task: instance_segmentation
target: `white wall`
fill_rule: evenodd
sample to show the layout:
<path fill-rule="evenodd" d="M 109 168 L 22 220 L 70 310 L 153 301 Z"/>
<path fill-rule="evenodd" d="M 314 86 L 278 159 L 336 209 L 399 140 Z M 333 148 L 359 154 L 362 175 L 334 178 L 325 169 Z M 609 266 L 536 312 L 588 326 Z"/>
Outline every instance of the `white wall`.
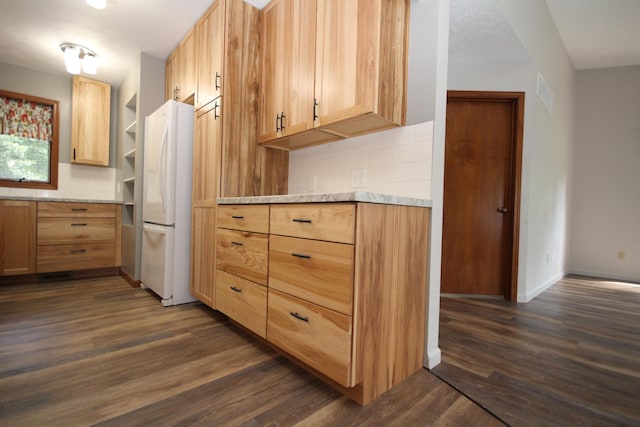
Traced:
<path fill-rule="evenodd" d="M 356 190 L 431 199 L 431 174 L 433 127 L 433 121 L 416 125 L 397 128 L 290 152 L 289 167 L 289 194 L 298 194 L 322 192 L 344 192 Z M 359 172 L 366 175 L 366 181 L 363 186 L 353 182 Z"/>
<path fill-rule="evenodd" d="M 574 158 L 570 269 L 573 273 L 640 282 L 640 168 L 638 164 L 640 160 L 640 66 L 578 71 L 576 75 L 576 140 L 573 152 Z M 618 251 L 625 251 L 624 259 L 618 259 Z"/>
<path fill-rule="evenodd" d="M 37 96 L 59 101 L 59 121 L 60 125 L 59 142 L 59 165 L 58 190 L 37 190 L 0 187 L 0 195 L 4 196 L 47 197 L 56 197 L 101 200 L 115 200 L 115 193 L 116 172 L 115 165 L 115 134 L 117 90 L 112 87 L 112 107 L 110 161 L 110 168 L 105 168 L 70 164 L 71 104 L 71 92 L 72 80 L 71 75 L 61 75 L 41 72 L 8 64 L 0 63 L 0 89 Z"/>

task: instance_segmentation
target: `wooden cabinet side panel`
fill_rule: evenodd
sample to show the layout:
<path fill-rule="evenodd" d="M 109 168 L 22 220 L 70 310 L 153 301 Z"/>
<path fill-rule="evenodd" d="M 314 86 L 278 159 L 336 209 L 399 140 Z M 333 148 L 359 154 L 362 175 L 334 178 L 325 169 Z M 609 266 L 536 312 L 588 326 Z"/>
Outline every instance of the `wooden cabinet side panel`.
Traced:
<path fill-rule="evenodd" d="M 111 88 L 109 84 L 77 76 L 73 76 L 72 103 L 71 158 L 72 163 L 85 164 L 100 166 L 109 166 L 109 160 L 110 102 Z"/>
<path fill-rule="evenodd" d="M 222 120 L 219 116 L 221 99 L 217 99 L 209 109 L 198 110 L 195 120 L 192 175 L 192 202 L 194 207 L 215 206 L 215 201 L 220 191 L 220 170 L 222 127 Z"/>
<path fill-rule="evenodd" d="M 195 32 L 193 26 L 192 28 L 183 39 L 179 46 L 179 74 L 180 78 L 179 83 L 179 93 L 181 102 L 188 102 L 189 100 L 193 100 L 196 86 L 196 62 L 197 64 L 196 51 Z"/>
<path fill-rule="evenodd" d="M 191 267 L 190 291 L 198 299 L 212 308 L 216 308 L 215 293 L 216 249 L 216 208 L 192 208 Z"/>
<path fill-rule="evenodd" d="M 14 275 L 35 273 L 36 269 L 36 202 L 28 201 L 0 200 L 0 275 Z"/>
<path fill-rule="evenodd" d="M 178 57 L 178 47 L 170 55 L 165 64 L 165 100 L 171 100 L 176 99 L 176 91 L 178 87 L 179 76 Z"/>
<path fill-rule="evenodd" d="M 356 365 L 356 382 L 363 381 L 363 399 L 365 403 L 375 398 L 423 366 L 428 260 L 428 237 L 430 209 L 424 208 L 359 203 L 358 208 L 356 251 L 354 326 Z"/>
<path fill-rule="evenodd" d="M 224 0 L 217 0 L 196 25 L 196 54 L 197 58 L 196 81 L 196 94 L 195 105 L 197 109 L 204 106 L 222 94 L 222 72 L 224 37 Z"/>

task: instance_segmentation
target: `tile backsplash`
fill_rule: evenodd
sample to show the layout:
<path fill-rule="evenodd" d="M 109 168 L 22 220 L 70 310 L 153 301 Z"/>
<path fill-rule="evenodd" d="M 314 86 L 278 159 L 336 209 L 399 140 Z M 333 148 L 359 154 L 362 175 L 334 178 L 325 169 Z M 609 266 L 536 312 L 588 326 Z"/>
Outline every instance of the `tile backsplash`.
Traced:
<path fill-rule="evenodd" d="M 289 194 L 359 191 L 367 191 L 385 194 L 431 199 L 432 144 L 433 140 L 433 121 L 410 126 L 401 127 L 290 152 L 289 165 Z"/>
<path fill-rule="evenodd" d="M 112 201 L 116 199 L 115 189 L 116 185 L 116 169 L 81 165 L 74 165 L 67 163 L 59 163 L 58 168 L 58 190 L 45 190 L 25 189 L 5 187 L 0 187 L 0 195 L 4 196 L 48 198 L 65 198 L 83 200 L 107 200 Z"/>

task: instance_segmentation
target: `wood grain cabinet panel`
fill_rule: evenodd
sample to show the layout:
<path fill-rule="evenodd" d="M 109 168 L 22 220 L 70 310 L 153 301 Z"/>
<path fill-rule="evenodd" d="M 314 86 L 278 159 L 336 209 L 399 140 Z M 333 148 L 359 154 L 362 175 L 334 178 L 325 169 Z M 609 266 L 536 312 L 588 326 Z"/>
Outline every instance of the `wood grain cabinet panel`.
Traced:
<path fill-rule="evenodd" d="M 51 218 L 41 217 L 38 222 L 38 244 L 71 244 L 84 241 L 101 242 L 113 242 L 115 239 L 115 218 Z"/>
<path fill-rule="evenodd" d="M 281 291 L 346 315 L 351 316 L 352 312 L 354 261 L 354 245 L 271 235 L 269 245 L 269 287 Z"/>
<path fill-rule="evenodd" d="M 355 217 L 355 204 L 283 204 L 271 206 L 270 225 L 271 234 L 347 243 L 354 243 Z"/>
<path fill-rule="evenodd" d="M 196 85 L 197 83 L 195 109 L 201 108 L 210 102 L 222 95 L 222 91 L 224 42 L 224 18 L 225 0 L 217 0 L 196 24 L 195 30 L 197 66 L 196 71 Z"/>
<path fill-rule="evenodd" d="M 99 218 L 116 218 L 116 205 L 104 203 L 92 203 L 70 202 L 38 202 L 37 216 L 40 218 L 47 217 L 86 218 L 84 217 Z"/>
<path fill-rule="evenodd" d="M 269 205 L 222 205 L 218 207 L 218 227 L 223 228 L 261 233 L 269 233 Z"/>
<path fill-rule="evenodd" d="M 216 299 L 217 309 L 228 316 L 235 321 L 261 337 L 266 339 L 267 288 L 237 276 L 218 270 L 217 273 Z"/>
<path fill-rule="evenodd" d="M 38 273 L 99 268 L 110 267 L 114 267 L 114 258 L 115 246 L 113 242 L 111 243 L 93 243 L 62 245 L 39 245 L 37 252 L 37 269 Z"/>
<path fill-rule="evenodd" d="M 71 147 L 71 163 L 99 166 L 109 166 L 110 109 L 111 89 L 110 84 L 74 75 L 72 87 Z"/>
<path fill-rule="evenodd" d="M 192 212 L 191 259 L 196 261 L 191 262 L 190 279 L 190 288 L 191 294 L 212 308 L 216 308 L 215 276 L 216 262 L 215 252 L 216 230 L 216 209 L 211 207 L 193 207 Z"/>
<path fill-rule="evenodd" d="M 218 228 L 217 243 L 217 268 L 227 272 L 266 286 L 268 273 L 268 235 L 259 233 L 254 233 L 232 230 Z"/>
<path fill-rule="evenodd" d="M 0 200 L 0 275 L 22 275 L 35 273 L 36 269 L 36 202 L 17 200 Z"/>

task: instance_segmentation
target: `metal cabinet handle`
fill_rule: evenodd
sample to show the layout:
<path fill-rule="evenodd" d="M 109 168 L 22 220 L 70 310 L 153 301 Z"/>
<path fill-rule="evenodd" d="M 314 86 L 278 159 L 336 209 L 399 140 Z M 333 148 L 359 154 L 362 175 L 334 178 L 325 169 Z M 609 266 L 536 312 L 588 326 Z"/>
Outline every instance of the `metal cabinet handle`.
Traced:
<path fill-rule="evenodd" d="M 87 208 L 71 208 L 71 211 L 75 212 L 80 211 L 86 211 L 89 209 Z"/>
<path fill-rule="evenodd" d="M 244 219 L 244 216 L 240 215 L 232 215 L 232 219 Z"/>
<path fill-rule="evenodd" d="M 317 108 L 319 105 L 319 104 L 317 100 L 318 99 L 314 99 L 313 116 L 313 120 L 316 121 L 318 119 Z"/>
<path fill-rule="evenodd" d="M 307 259 L 311 259 L 311 256 L 309 255 L 297 253 L 292 253 L 291 255 L 295 257 Z"/>
<path fill-rule="evenodd" d="M 230 289 L 236 292 L 241 293 L 242 291 L 242 290 L 234 286 L 230 286 Z"/>
<path fill-rule="evenodd" d="M 284 120 L 286 117 L 284 113 L 285 112 L 281 112 L 280 121 L 280 131 L 283 131 L 285 128 L 284 124 Z"/>
<path fill-rule="evenodd" d="M 218 113 L 218 109 L 220 106 L 217 100 L 214 105 L 213 111 L 214 115 L 214 120 L 218 120 L 216 119 L 220 118 L 220 114 Z"/>
<path fill-rule="evenodd" d="M 74 227 L 81 227 L 86 226 L 89 224 L 85 223 L 72 223 L 71 226 Z"/>
<path fill-rule="evenodd" d="M 216 90 L 220 90 L 220 87 L 219 80 L 221 77 L 219 73 L 220 72 L 216 72 L 215 77 L 215 88 Z"/>
<path fill-rule="evenodd" d="M 234 245 L 239 246 L 243 246 L 243 243 L 242 242 L 232 241 L 231 243 Z"/>
<path fill-rule="evenodd" d="M 85 253 L 88 251 L 85 249 L 79 249 L 75 250 L 70 250 L 71 255 L 72 254 L 76 254 Z"/>
<path fill-rule="evenodd" d="M 294 218 L 292 220 L 293 222 L 304 223 L 312 223 L 312 220 L 308 219 L 304 219 Z"/>
<path fill-rule="evenodd" d="M 276 132 L 280 132 L 280 122 L 281 118 L 279 112 L 276 117 Z"/>
<path fill-rule="evenodd" d="M 300 320 L 307 322 L 309 322 L 309 318 L 301 315 L 299 313 L 295 312 L 290 312 L 290 315 Z"/>

